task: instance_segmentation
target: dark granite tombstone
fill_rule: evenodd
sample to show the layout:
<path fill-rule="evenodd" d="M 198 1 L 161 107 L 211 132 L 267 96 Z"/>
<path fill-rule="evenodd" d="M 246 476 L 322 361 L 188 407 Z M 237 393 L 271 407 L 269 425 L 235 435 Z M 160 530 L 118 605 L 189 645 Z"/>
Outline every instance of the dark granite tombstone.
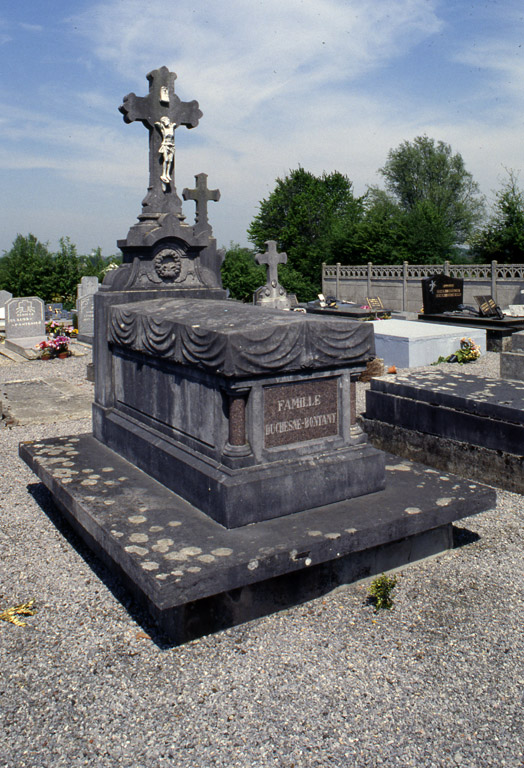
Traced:
<path fill-rule="evenodd" d="M 221 252 L 217 249 L 207 217 L 207 200 L 218 199 L 218 191 L 207 191 L 204 174 L 198 174 L 196 190 L 184 190 L 184 198 L 197 201 L 196 224 L 186 225 L 174 182 L 174 133 L 178 126 L 195 127 L 202 115 L 196 102 L 183 103 L 174 92 L 175 75 L 164 67 L 149 74 L 149 96 L 128 95 L 121 108 L 126 122 L 141 121 L 150 133 L 150 184 L 139 219 L 120 244 L 124 264 L 107 275 L 95 298 L 95 397 L 92 434 L 20 445 L 20 453 L 41 478 L 68 519 L 98 554 L 116 570 L 176 642 L 274 610 L 376 570 L 378 549 L 390 544 L 403 562 L 415 555 L 415 538 L 426 554 L 450 545 L 450 521 L 490 505 L 493 494 L 455 483 L 453 515 L 436 501 L 452 484 L 417 473 L 410 493 L 402 467 L 396 489 L 386 490 L 385 455 L 371 446 L 355 419 L 355 380 L 374 354 L 373 325 L 227 302 L 220 281 Z M 424 515 L 411 516 L 415 498 L 421 497 Z"/>
<path fill-rule="evenodd" d="M 463 279 L 450 277 L 443 274 L 436 274 L 422 280 L 422 287 L 424 314 L 432 315 L 450 311 L 456 311 L 463 300 Z"/>

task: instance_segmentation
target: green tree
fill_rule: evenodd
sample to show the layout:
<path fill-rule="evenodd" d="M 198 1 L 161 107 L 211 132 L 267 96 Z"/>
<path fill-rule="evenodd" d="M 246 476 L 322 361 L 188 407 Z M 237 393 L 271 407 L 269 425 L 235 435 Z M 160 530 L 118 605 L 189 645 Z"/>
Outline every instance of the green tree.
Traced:
<path fill-rule="evenodd" d="M 78 256 L 76 246 L 70 241 L 69 237 L 61 238 L 59 242 L 60 246 L 58 252 L 53 255 L 52 262 L 53 275 L 52 288 L 53 293 L 51 300 L 62 302 L 67 308 L 71 308 L 75 305 L 77 286 L 85 272 L 82 261 Z"/>
<path fill-rule="evenodd" d="M 6 252 L 0 261 L 0 288 L 10 291 L 15 296 L 38 296 L 45 301 L 51 301 L 54 294 L 54 281 L 53 258 L 46 245 L 40 242 L 34 235 L 30 234 L 26 237 L 18 234 L 10 250 Z"/>
<path fill-rule="evenodd" d="M 486 226 L 472 239 L 472 251 L 476 259 L 483 261 L 497 260 L 501 263 L 524 263 L 524 192 L 518 187 L 518 177 L 513 171 L 509 171 L 509 177 L 507 181 L 497 193 L 493 214 Z"/>
<path fill-rule="evenodd" d="M 249 227 L 248 237 L 258 251 L 264 251 L 266 240 L 276 240 L 278 251 L 285 251 L 288 256 L 287 272 L 294 270 L 305 278 L 314 295 L 319 290 L 321 278 L 321 264 L 334 258 L 331 250 L 333 230 L 336 222 L 360 213 L 360 202 L 353 196 L 351 183 L 347 177 L 337 171 L 317 177 L 299 166 L 283 179 L 277 179 L 274 191 L 260 203 L 260 209 Z"/>
<path fill-rule="evenodd" d="M 425 228 L 428 246 L 436 247 L 440 252 L 456 243 L 462 243 L 466 241 L 482 218 L 484 210 L 484 201 L 479 192 L 479 187 L 465 167 L 463 159 L 459 153 L 454 154 L 449 144 L 420 135 L 412 143 L 405 141 L 395 149 L 390 151 L 385 165 L 379 172 L 384 176 L 387 190 L 392 194 L 401 209 L 413 217 L 406 222 L 409 230 L 408 245 L 415 248 L 414 257 L 425 242 L 426 237 L 413 239 L 417 226 Z"/>
<path fill-rule="evenodd" d="M 255 252 L 251 249 L 242 247 L 238 244 L 231 243 L 221 268 L 222 282 L 224 288 L 229 289 L 231 297 L 248 303 L 252 301 L 254 291 L 266 283 L 266 269 L 255 262 Z"/>

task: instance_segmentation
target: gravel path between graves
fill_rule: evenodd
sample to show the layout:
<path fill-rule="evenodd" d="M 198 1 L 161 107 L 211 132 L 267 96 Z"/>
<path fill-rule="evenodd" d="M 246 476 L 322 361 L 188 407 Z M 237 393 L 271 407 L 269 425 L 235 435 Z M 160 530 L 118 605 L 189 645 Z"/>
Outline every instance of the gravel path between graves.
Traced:
<path fill-rule="evenodd" d="M 456 528 L 459 548 L 401 571 L 393 610 L 377 614 L 366 602 L 367 584 L 353 584 L 312 602 L 179 647 L 170 647 L 129 600 L 121 587 L 62 522 L 41 484 L 17 456 L 18 441 L 90 431 L 89 419 L 49 425 L 0 429 L 2 457 L 0 549 L 0 610 L 34 597 L 39 611 L 21 628 L 0 621 L 0 768 L 152 767 L 201 768 L 284 768 L 395 766 L 478 768 L 484 766 L 521 768 L 524 763 L 524 517 L 521 496 L 499 491 L 497 509 L 465 520 Z M 84 358 L 19 365 L 1 360 L 0 381 L 62 375 L 86 388 Z M 494 376 L 498 375 L 498 354 L 489 353 L 466 369 Z M 359 385 L 359 407 L 362 411 L 365 385 Z"/>

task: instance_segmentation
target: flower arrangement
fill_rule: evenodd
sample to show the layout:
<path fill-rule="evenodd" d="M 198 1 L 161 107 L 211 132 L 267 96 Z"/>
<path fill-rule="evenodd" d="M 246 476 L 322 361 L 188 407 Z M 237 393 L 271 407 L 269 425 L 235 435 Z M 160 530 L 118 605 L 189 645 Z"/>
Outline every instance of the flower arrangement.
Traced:
<path fill-rule="evenodd" d="M 447 357 L 440 356 L 434 365 L 444 362 L 457 362 L 461 364 L 473 361 L 479 358 L 481 353 L 480 347 L 470 338 L 463 337 L 460 342 L 460 348 Z"/>
<path fill-rule="evenodd" d="M 71 325 L 66 325 L 64 321 L 51 320 L 46 323 L 46 333 L 55 337 L 60 336 L 66 336 L 70 338 L 74 337 L 78 334 L 78 330 Z"/>
<path fill-rule="evenodd" d="M 50 359 L 56 357 L 62 357 L 70 355 L 69 345 L 71 340 L 69 336 L 62 335 L 64 336 L 59 336 L 40 342 L 36 347 L 40 352 L 41 359 Z"/>

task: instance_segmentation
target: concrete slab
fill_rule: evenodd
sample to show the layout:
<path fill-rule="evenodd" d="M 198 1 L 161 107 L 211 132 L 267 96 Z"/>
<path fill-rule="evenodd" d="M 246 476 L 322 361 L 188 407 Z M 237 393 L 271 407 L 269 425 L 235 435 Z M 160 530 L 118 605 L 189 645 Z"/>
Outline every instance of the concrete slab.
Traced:
<path fill-rule="evenodd" d="M 48 488 L 59 508 L 80 535 L 111 569 L 118 573 L 136 597 L 141 600 L 174 642 L 180 642 L 301 602 L 337 586 L 451 547 L 450 522 L 494 507 L 494 490 L 387 455 L 387 488 L 374 494 L 228 530 L 87 434 L 20 444 L 20 455 Z"/>
<path fill-rule="evenodd" d="M 22 380 L 2 383 L 0 387 L 2 407 L 2 416 L 8 424 L 15 425 L 41 424 L 90 417 L 92 409 L 92 396 L 88 395 L 77 386 L 60 377 L 44 379 Z"/>
<path fill-rule="evenodd" d="M 428 365 L 434 362 L 441 356 L 445 357 L 455 352 L 460 347 L 460 341 L 463 337 L 472 338 L 474 342 L 480 346 L 482 354 L 486 352 L 486 330 L 468 327 L 429 324 L 391 318 L 390 320 L 374 321 L 376 355 L 384 360 L 386 366 L 394 365 L 398 368 L 409 368 Z"/>

